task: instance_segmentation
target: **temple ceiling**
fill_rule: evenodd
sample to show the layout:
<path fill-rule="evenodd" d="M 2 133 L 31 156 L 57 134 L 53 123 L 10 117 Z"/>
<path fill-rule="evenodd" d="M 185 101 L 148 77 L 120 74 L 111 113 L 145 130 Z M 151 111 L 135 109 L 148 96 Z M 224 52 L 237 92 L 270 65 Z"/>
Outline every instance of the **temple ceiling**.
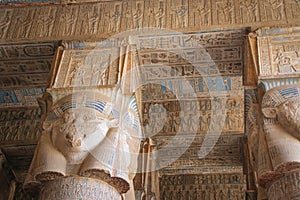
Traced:
<path fill-rule="evenodd" d="M 193 33 L 201 35 L 205 31 L 209 34 L 217 30 L 240 29 L 248 26 L 250 30 L 266 26 L 295 26 L 300 25 L 300 12 L 299 1 L 291 0 L 282 1 L 277 7 L 272 7 L 271 1 L 251 1 L 253 5 L 242 0 L 228 1 L 199 1 L 193 0 L 185 1 L 91 1 L 87 4 L 76 2 L 57 1 L 31 0 L 18 1 L 8 0 L 1 0 L 0 14 L 0 124 L 1 128 L 0 139 L 1 148 L 20 179 L 24 179 L 24 174 L 30 163 L 36 145 L 41 123 L 41 111 L 38 106 L 36 99 L 42 96 L 49 85 L 52 67 L 56 51 L 63 41 L 72 41 L 89 41 L 100 40 L 131 29 L 139 29 L 149 27 L 164 28 L 186 33 Z M 299 82 L 299 74 L 291 75 L 291 79 L 285 79 L 286 73 L 278 70 L 280 59 L 275 56 L 289 55 L 293 58 L 299 57 L 299 50 L 293 49 L 299 46 L 299 39 L 295 42 L 281 42 L 291 39 L 278 37 L 273 35 L 269 37 L 267 32 L 261 32 L 258 41 L 260 49 L 259 55 L 266 58 L 255 63 L 260 66 L 268 65 L 270 68 L 256 68 L 257 72 L 252 71 L 255 77 L 261 79 L 261 86 L 269 89 L 286 81 Z M 246 51 L 242 53 L 244 44 L 240 36 L 245 36 L 249 33 L 239 32 L 240 35 L 227 35 L 225 30 L 222 35 L 229 38 L 237 36 L 240 40 L 232 41 L 237 49 L 233 50 L 231 44 L 226 44 L 229 48 L 207 43 L 208 47 L 211 51 L 215 61 L 224 67 L 232 61 L 237 68 L 230 73 L 226 68 L 223 75 L 228 76 L 232 84 L 240 88 L 232 93 L 244 92 L 242 88 L 242 77 L 244 73 L 251 74 L 247 70 L 248 65 L 244 65 Z M 241 148 L 242 142 L 239 136 L 243 131 L 244 127 L 238 127 L 237 130 L 222 130 L 229 135 L 223 135 L 218 147 L 209 159 L 216 160 L 221 167 L 225 162 L 219 160 L 223 153 L 230 155 L 232 160 L 227 160 L 227 164 L 234 163 L 237 171 L 241 170 L 242 164 Z M 138 51 L 139 60 L 147 65 L 143 70 L 144 76 L 155 77 L 151 72 L 157 62 L 164 62 L 163 59 L 146 59 L 157 53 L 149 51 Z M 189 165 L 189 161 L 181 158 L 165 169 L 162 180 L 171 180 L 172 170 L 180 166 Z M 242 99 L 247 106 L 247 101 L 254 101 L 252 97 L 257 95 L 257 91 L 252 90 L 246 90 L 245 99 L 233 95 L 233 99 Z M 173 135 L 171 130 L 163 130 L 158 136 L 160 145 L 169 140 L 166 134 Z M 155 100 L 144 95 L 141 106 L 145 111 Z M 237 52 L 242 52 L 239 56 L 227 63 L 223 62 L 226 51 L 230 57 Z M 175 63 L 176 67 L 188 76 L 189 70 L 187 66 L 180 68 L 180 63 Z M 196 159 L 192 160 L 197 167 L 208 168 L 202 162 Z M 184 156 L 193 157 L 197 148 L 192 148 Z M 28 7 L 23 4 L 17 5 L 5 5 L 13 3 L 35 3 Z M 57 83 L 56 87 L 63 87 L 67 86 L 68 81 Z M 194 74 L 189 77 L 190 81 L 195 83 L 198 77 Z M 240 113 L 248 112 L 246 107 L 245 110 L 236 108 L 233 112 Z M 203 140 L 202 136 L 197 135 L 195 146 Z M 163 69 L 159 69 L 162 73 L 157 78 L 161 80 L 171 77 L 163 77 Z M 278 82 L 269 81 L 269 77 L 278 78 Z M 178 77 L 172 77 L 171 85 L 177 81 Z M 206 99 L 202 98 L 201 104 L 206 107 Z M 149 117 L 148 113 L 142 113 L 144 119 Z M 226 12 L 226 2 L 230 2 L 229 8 Z M 163 103 L 165 96 L 157 101 Z M 163 152 L 165 157 L 173 156 Z M 183 139 L 179 138 L 178 144 L 182 143 Z M 208 41 L 199 36 L 199 40 Z M 189 38 L 184 38 L 182 44 Z M 270 48 L 270 53 L 264 50 Z M 243 82 L 247 84 L 247 77 Z M 226 145 L 233 147 L 228 149 Z M 37 3 L 47 3 L 42 5 Z M 219 61 L 218 56 L 222 57 Z"/>

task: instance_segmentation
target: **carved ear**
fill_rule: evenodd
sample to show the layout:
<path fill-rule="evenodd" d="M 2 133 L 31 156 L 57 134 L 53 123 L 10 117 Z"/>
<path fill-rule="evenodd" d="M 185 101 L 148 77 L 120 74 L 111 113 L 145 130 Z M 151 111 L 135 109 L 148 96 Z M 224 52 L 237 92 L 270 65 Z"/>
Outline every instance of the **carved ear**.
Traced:
<path fill-rule="evenodd" d="M 276 118 L 276 109 L 274 108 L 263 108 L 262 111 L 265 117 L 268 118 L 272 118 L 270 119 Z"/>

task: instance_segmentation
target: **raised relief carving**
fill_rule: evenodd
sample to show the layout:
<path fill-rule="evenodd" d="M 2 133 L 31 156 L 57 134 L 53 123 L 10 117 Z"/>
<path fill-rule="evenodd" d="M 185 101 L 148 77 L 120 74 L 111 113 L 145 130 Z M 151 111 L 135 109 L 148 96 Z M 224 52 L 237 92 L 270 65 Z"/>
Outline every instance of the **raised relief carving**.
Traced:
<path fill-rule="evenodd" d="M 9 26 L 11 22 L 12 12 L 14 11 L 10 10 L 7 10 L 4 15 L 0 18 L 0 38 L 4 38 L 6 36 L 8 29 Z"/>
<path fill-rule="evenodd" d="M 257 1 L 255 0 L 244 0 L 240 2 L 240 6 L 243 19 L 243 22 L 255 22 L 259 20 L 258 11 L 258 6 L 259 6 Z M 246 15 L 244 14 L 245 12 L 246 14 Z"/>
<path fill-rule="evenodd" d="M 12 89 L 14 90 L 14 93 L 18 93 L 17 97 L 12 99 L 11 103 L 18 101 L 36 101 L 24 96 L 30 96 L 29 94 L 37 93 L 36 91 L 40 90 L 47 85 L 47 79 L 50 71 L 51 63 L 55 50 L 57 46 L 57 43 L 40 43 L 36 43 L 26 44 L 21 43 L 19 44 L 9 45 L 5 44 L 0 46 L 0 55 L 1 59 L 0 64 L 0 69 L 1 73 L 0 78 L 0 86 Z M 22 88 L 26 88 L 22 94 Z M 26 89 L 33 92 L 25 91 Z M 31 91 L 27 89 L 32 88 Z"/>
<path fill-rule="evenodd" d="M 32 38 L 36 36 L 43 38 L 51 38 L 56 37 L 60 39 L 66 39 L 69 35 L 80 36 L 84 35 L 86 39 L 89 34 L 95 35 L 110 33 L 118 32 L 135 28 L 139 28 L 153 26 L 174 29 L 198 30 L 210 24 L 217 25 L 219 30 L 225 26 L 245 27 L 249 23 L 261 22 L 261 26 L 269 26 L 270 22 L 279 21 L 281 25 L 287 24 L 297 24 L 299 9 L 299 2 L 292 0 L 268 0 L 263 2 L 255 0 L 227 0 L 209 1 L 191 0 L 188 2 L 180 0 L 176 1 L 155 1 L 151 2 L 137 1 L 115 2 L 108 1 L 92 2 L 87 5 L 76 4 L 63 6 L 53 5 L 45 5 L 45 7 L 15 7 L 11 10 L 17 18 L 10 18 L 10 22 L 11 26 L 7 26 L 7 34 L 1 39 L 21 39 Z M 37 28 L 43 27 L 42 23 L 51 25 L 50 30 Z M 59 15 L 51 10 L 58 10 L 63 15 Z M 76 25 L 82 30 L 74 30 Z M 39 12 L 45 8 L 46 12 Z M 4 19 L 3 26 L 7 24 Z M 88 9 L 81 9 L 86 6 Z M 150 8 L 145 10 L 145 6 Z M 27 29 L 30 29 L 29 34 Z M 0 8 L 4 10 L 7 8 Z M 86 29 L 81 27 L 87 27 Z"/>
<path fill-rule="evenodd" d="M 93 12 L 88 14 L 88 22 L 89 32 L 88 32 L 89 34 L 93 34 L 97 33 L 99 24 L 100 16 L 99 12 L 99 7 L 95 5 L 92 9 L 93 9 Z"/>
<path fill-rule="evenodd" d="M 62 13 L 63 11 L 62 17 L 61 15 L 60 25 L 62 32 L 61 34 L 65 36 L 70 36 L 74 34 L 75 33 L 75 29 L 77 18 L 79 8 L 78 6 L 68 5 L 67 6 L 62 8 L 61 11 Z"/>
<path fill-rule="evenodd" d="M 267 191 L 268 197 L 268 199 L 280 200 L 283 199 L 296 199 L 299 197 L 300 191 L 300 175 L 299 171 L 293 171 L 285 174 L 273 183 L 272 184 L 268 189 Z"/>
<path fill-rule="evenodd" d="M 110 22 L 109 31 L 112 32 L 119 32 L 120 28 L 120 23 L 122 14 L 121 9 L 121 4 L 115 4 L 113 13 L 111 14 L 110 18 Z M 140 23 L 139 26 L 141 27 Z M 139 23 L 141 22 L 136 22 Z M 140 12 L 139 10 L 138 12 Z"/>
<path fill-rule="evenodd" d="M 216 2 L 217 10 L 217 12 L 218 24 L 227 23 L 231 24 L 235 23 L 235 14 L 234 5 L 232 1 L 230 0 L 223 0 L 225 1 L 220 1 Z"/>
<path fill-rule="evenodd" d="M 284 53 L 280 47 L 276 49 L 276 54 L 274 51 L 274 56 L 273 63 L 277 66 L 277 70 L 278 74 L 290 74 L 300 72 L 300 62 L 299 64 L 300 56 L 297 54 L 300 52 L 293 48 L 295 46 L 291 45 L 289 49 L 286 49 L 287 47 L 285 44 L 285 51 Z M 297 51 L 292 51 L 295 50 Z"/>
<path fill-rule="evenodd" d="M 43 124 L 43 129 L 31 167 L 25 183 L 25 187 L 30 189 L 33 182 L 42 182 L 52 180 L 62 176 L 77 175 L 92 177 L 100 179 L 108 183 L 117 189 L 121 193 L 126 192 L 129 188 L 129 182 L 136 169 L 136 158 L 135 154 L 139 151 L 139 143 L 141 139 L 141 135 L 137 113 L 129 106 L 126 107 L 129 103 L 129 98 L 117 97 L 125 104 L 113 106 L 110 98 L 99 94 L 94 94 L 80 93 L 65 97 L 52 106 L 47 105 L 46 119 Z M 121 115 L 122 121 L 119 121 L 119 114 Z M 121 106 L 120 111 L 115 109 Z M 129 104 L 133 106 L 133 101 Z M 98 96 L 95 100 L 95 95 Z"/>
<path fill-rule="evenodd" d="M 71 87 L 94 86 L 99 86 L 114 85 L 118 82 L 119 66 L 119 60 L 117 59 L 120 53 L 119 48 L 97 48 L 90 50 L 86 50 L 66 49 L 63 53 L 62 58 L 58 72 L 56 81 L 54 84 L 55 88 L 62 87 Z M 75 53 L 80 52 L 80 57 Z"/>
<path fill-rule="evenodd" d="M 176 8 L 173 12 L 175 13 L 176 19 L 176 28 L 184 28 L 188 27 L 188 16 L 189 12 L 186 5 L 182 4 L 180 7 Z"/>
<path fill-rule="evenodd" d="M 57 8 L 55 6 L 54 8 L 46 9 L 41 8 L 39 11 L 39 17 L 37 22 L 38 26 L 37 31 L 37 36 L 40 37 L 48 37 L 52 35 L 52 32 L 54 27 L 55 17 L 57 12 Z"/>
<path fill-rule="evenodd" d="M 0 115 L 0 142 L 5 143 L 16 141 L 33 141 L 37 140 L 40 132 L 41 118 L 41 113 L 40 109 L 36 108 L 37 109 L 19 110 L 1 110 Z M 9 100 L 11 99 L 7 100 L 5 101 L 11 101 Z M 7 97 L 10 98 L 12 97 Z"/>
<path fill-rule="evenodd" d="M 265 12 L 267 18 L 271 20 L 280 20 L 284 19 L 284 9 L 283 0 L 268 0 L 264 2 L 263 5 Z"/>
<path fill-rule="evenodd" d="M 204 1 L 202 6 L 201 6 L 197 9 L 198 11 L 198 15 L 199 13 L 201 25 L 207 25 L 211 24 L 211 9 L 209 7 L 209 3 L 206 1 Z"/>
<path fill-rule="evenodd" d="M 15 30 L 17 33 L 17 37 L 23 38 L 27 38 L 30 37 L 31 29 L 32 25 L 34 22 L 34 18 L 36 13 L 36 9 L 27 9 L 23 8 L 18 14 L 18 15 L 16 18 L 17 27 L 14 28 L 19 28 Z"/>
<path fill-rule="evenodd" d="M 133 24 L 133 28 L 138 29 L 143 27 L 143 23 L 144 9 L 144 2 L 138 1 L 136 2 L 136 6 L 135 10 L 131 11 L 133 12 L 132 16 Z"/>
<path fill-rule="evenodd" d="M 39 199 L 47 200 L 60 199 L 104 199 L 117 200 L 121 200 L 122 198 L 119 192 L 115 189 L 111 187 L 106 183 L 98 180 L 79 177 L 68 177 L 64 178 L 56 180 L 58 181 L 50 182 L 46 183 L 42 189 L 40 194 Z"/>
<path fill-rule="evenodd" d="M 216 200 L 235 199 L 237 200 L 245 198 L 245 186 L 243 186 L 244 180 L 241 174 L 228 174 L 217 174 L 195 175 L 165 175 L 161 177 L 160 184 L 161 191 L 160 194 L 160 199 L 165 200 L 174 199 L 181 199 L 202 200 L 211 199 Z"/>
<path fill-rule="evenodd" d="M 300 42 L 298 38 L 299 34 L 299 30 L 293 29 L 277 28 L 279 29 L 261 29 L 257 31 L 258 49 L 260 69 L 259 74 L 261 76 L 274 76 L 291 75 L 295 75 L 300 73 L 300 53 L 299 44 Z"/>
<path fill-rule="evenodd" d="M 299 111 L 300 107 L 299 94 L 299 85 L 290 86 L 284 87 L 284 86 L 273 89 L 268 94 L 264 96 L 265 101 L 263 102 L 262 109 L 263 113 L 266 118 L 273 119 L 290 134 L 296 138 L 300 140 L 300 116 Z"/>
<path fill-rule="evenodd" d="M 152 11 L 152 13 L 155 19 L 155 26 L 158 28 L 164 28 L 166 26 L 165 23 L 166 7 L 164 2 L 163 1 L 159 1 L 159 5 L 157 9 L 154 9 L 154 11 Z"/>
<path fill-rule="evenodd" d="M 0 91 L 0 106 L 1 108 L 10 107 L 18 107 L 23 106 L 34 107 L 38 106 L 36 99 L 38 97 L 42 96 L 44 92 L 44 89 L 40 88 L 27 88 L 22 89 L 4 90 Z"/>

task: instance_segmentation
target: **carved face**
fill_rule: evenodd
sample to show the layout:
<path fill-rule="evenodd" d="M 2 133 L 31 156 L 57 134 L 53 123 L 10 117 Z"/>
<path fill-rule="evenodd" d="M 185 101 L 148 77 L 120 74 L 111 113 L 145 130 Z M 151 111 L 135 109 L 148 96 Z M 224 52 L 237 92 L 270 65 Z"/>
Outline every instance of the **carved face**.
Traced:
<path fill-rule="evenodd" d="M 96 116 L 92 110 L 88 109 L 79 109 L 77 110 L 67 111 L 63 114 L 62 119 L 59 120 L 53 129 L 52 141 L 54 145 L 66 158 L 69 162 L 73 163 L 77 163 L 82 161 L 86 157 L 88 153 L 101 143 L 101 142 L 105 137 L 108 131 L 107 120 Z"/>
<path fill-rule="evenodd" d="M 284 128 L 292 135 L 296 137 L 300 140 L 300 98 L 295 98 L 297 99 L 292 99 L 287 101 L 276 108 L 277 117 L 278 121 L 281 125 Z"/>

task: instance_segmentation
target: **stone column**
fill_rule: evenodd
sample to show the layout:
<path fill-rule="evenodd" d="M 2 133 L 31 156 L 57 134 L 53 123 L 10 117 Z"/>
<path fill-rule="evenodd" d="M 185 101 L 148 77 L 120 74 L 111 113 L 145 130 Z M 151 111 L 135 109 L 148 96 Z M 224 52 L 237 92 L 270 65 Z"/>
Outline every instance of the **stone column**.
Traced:
<path fill-rule="evenodd" d="M 129 190 L 136 171 L 136 165 L 141 139 L 141 132 L 134 94 L 126 94 L 118 87 L 120 79 L 119 68 L 124 65 L 114 60 L 118 55 L 119 49 L 114 48 L 100 49 L 69 49 L 67 44 L 65 50 L 62 46 L 58 50 L 53 71 L 54 73 L 49 87 L 43 98 L 38 100 L 43 114 L 42 118 L 43 122 L 41 134 L 24 186 L 27 191 L 34 191 L 39 194 L 39 200 L 74 199 L 82 200 L 99 199 L 108 199 L 117 200 L 122 199 L 122 195 Z"/>
<path fill-rule="evenodd" d="M 39 200 L 47 200 L 62 199 L 67 200 L 87 199 L 119 200 L 123 200 L 120 194 L 115 188 L 103 181 L 91 178 L 81 177 L 63 177 L 55 180 L 51 181 L 45 183 L 42 188 L 39 196 Z"/>
<path fill-rule="evenodd" d="M 294 85 L 282 86 L 275 87 L 267 91 L 262 98 L 261 106 L 262 116 L 257 118 L 258 125 L 256 130 L 249 136 L 249 145 L 252 154 L 251 161 L 256 172 L 259 194 L 262 194 L 264 189 L 266 193 L 267 199 L 278 200 L 282 200 L 299 199 L 300 193 L 300 138 L 300 87 L 299 83 Z M 258 198 L 263 199 L 260 195 Z"/>

